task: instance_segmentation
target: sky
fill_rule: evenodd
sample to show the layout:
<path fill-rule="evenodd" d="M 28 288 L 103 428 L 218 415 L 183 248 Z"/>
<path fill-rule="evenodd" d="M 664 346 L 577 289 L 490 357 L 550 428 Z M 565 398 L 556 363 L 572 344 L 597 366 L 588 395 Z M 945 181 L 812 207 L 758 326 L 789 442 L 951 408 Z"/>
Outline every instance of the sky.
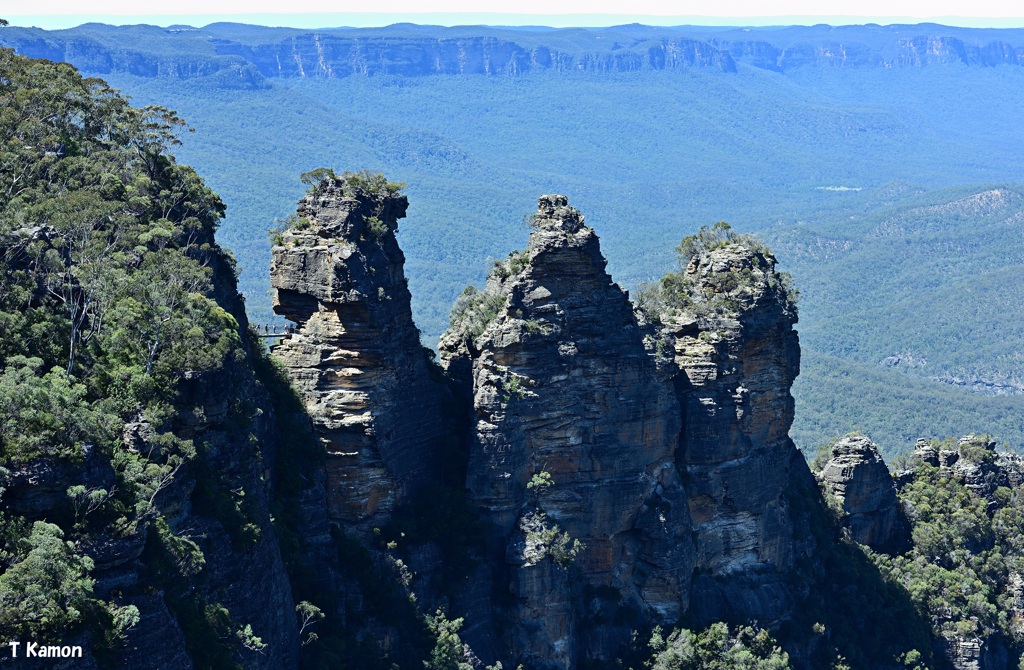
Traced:
<path fill-rule="evenodd" d="M 713 4 L 703 0 L 501 0 L 366 0 L 241 0 L 181 0 L 160 4 L 161 14 L 147 13 L 142 8 L 159 6 L 134 0 L 0 0 L 0 18 L 6 18 L 14 25 L 63 28 L 91 21 L 120 24 L 135 23 L 203 25 L 222 20 L 304 28 L 338 26 L 377 26 L 400 22 L 427 23 L 441 25 L 487 24 L 498 25 L 601 26 L 635 22 L 656 25 L 777 25 L 790 24 L 913 23 L 925 21 L 975 27 L 1024 27 L 1024 3 L 997 0 L 838 0 L 824 3 L 820 0 L 719 0 Z M 286 5 L 291 12 L 281 13 L 281 7 Z"/>

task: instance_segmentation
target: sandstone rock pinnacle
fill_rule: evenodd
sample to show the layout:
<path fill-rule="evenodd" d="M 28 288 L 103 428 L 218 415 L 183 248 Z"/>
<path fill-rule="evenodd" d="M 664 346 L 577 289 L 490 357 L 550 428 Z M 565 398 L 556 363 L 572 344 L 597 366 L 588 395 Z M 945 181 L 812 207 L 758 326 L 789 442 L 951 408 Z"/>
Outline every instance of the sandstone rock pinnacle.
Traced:
<path fill-rule="evenodd" d="M 693 615 L 709 621 L 737 612 L 767 623 L 784 617 L 790 602 L 781 578 L 793 561 L 792 527 L 785 492 L 792 464 L 802 458 L 787 435 L 795 413 L 790 388 L 799 371 L 799 343 L 795 329 L 797 313 L 775 268 L 775 259 L 754 242 L 737 237 L 696 253 L 682 273 L 678 289 L 684 309 L 662 315 L 662 334 L 671 345 L 679 372 L 674 378 L 684 425 L 679 461 L 685 470 L 700 576 L 694 583 Z"/>
<path fill-rule="evenodd" d="M 274 310 L 297 324 L 274 350 L 303 400 L 327 454 L 329 515 L 364 526 L 385 516 L 400 499 L 421 490 L 437 476 L 436 444 L 441 428 L 439 389 L 428 374 L 428 362 L 411 315 L 410 298 L 404 275 L 404 257 L 394 237 L 398 219 L 403 218 L 409 202 L 381 177 L 364 174 L 325 179 L 298 203 L 298 223 L 285 231 L 272 251 L 271 284 L 276 291 Z"/>
<path fill-rule="evenodd" d="M 825 490 L 840 501 L 846 516 L 846 523 L 850 537 L 856 542 L 867 545 L 877 551 L 891 552 L 905 543 L 907 530 L 901 514 L 893 480 L 875 445 L 869 438 L 862 436 L 848 436 L 837 441 L 831 448 L 831 457 L 818 476 Z"/>
<path fill-rule="evenodd" d="M 510 647 L 540 667 L 572 667 L 584 646 L 597 657 L 612 653 L 629 638 L 629 622 L 600 624 L 587 633 L 580 630 L 582 618 L 594 614 L 574 606 L 566 570 L 579 570 L 588 587 L 606 595 L 586 607 L 657 612 L 663 621 L 673 621 L 686 610 L 693 556 L 686 498 L 673 456 L 681 425 L 671 381 L 659 372 L 644 347 L 643 336 L 627 296 L 608 276 L 597 236 L 563 195 L 541 196 L 527 249 L 496 265 L 485 290 L 465 295 L 441 344 L 441 360 L 470 389 L 475 414 L 471 430 L 467 485 L 471 496 L 499 526 L 495 543 L 504 546 L 511 577 L 514 624 L 508 628 Z M 557 550 L 546 560 L 526 560 L 522 549 L 542 532 L 535 529 L 537 511 L 543 512 L 552 532 L 566 533 L 568 542 L 580 542 L 578 554 L 561 564 Z"/>

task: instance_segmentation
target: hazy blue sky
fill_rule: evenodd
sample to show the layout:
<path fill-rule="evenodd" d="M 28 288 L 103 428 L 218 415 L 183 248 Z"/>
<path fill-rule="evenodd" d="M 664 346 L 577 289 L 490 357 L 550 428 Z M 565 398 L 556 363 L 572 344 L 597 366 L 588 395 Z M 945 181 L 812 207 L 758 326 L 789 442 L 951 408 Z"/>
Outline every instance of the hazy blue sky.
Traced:
<path fill-rule="evenodd" d="M 1005 27 L 1024 26 L 1024 4 L 999 0 L 846 0 L 824 3 L 819 0 L 719 0 L 713 4 L 703 0 L 490 0 L 485 3 L 475 0 L 292 0 L 285 4 L 292 12 L 281 14 L 281 0 L 181 0 L 160 4 L 161 14 L 146 13 L 144 7 L 156 7 L 133 0 L 36 0 L 32 2 L 0 0 L 0 15 L 16 25 L 36 25 L 49 28 L 66 27 L 93 20 L 111 23 L 202 24 L 223 20 L 301 27 L 384 25 L 402 21 L 439 24 L 572 25 L 602 26 L 633 22 L 667 25 L 689 24 L 762 25 L 801 23 L 897 23 L 930 21 L 958 25 Z M 372 6 L 373 12 L 360 11 Z"/>

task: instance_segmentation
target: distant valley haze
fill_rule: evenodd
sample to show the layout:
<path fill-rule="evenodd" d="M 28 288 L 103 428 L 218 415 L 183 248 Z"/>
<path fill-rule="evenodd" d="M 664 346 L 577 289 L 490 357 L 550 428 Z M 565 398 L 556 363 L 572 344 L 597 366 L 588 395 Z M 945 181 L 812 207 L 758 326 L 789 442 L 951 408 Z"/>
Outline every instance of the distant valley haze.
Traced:
<path fill-rule="evenodd" d="M 733 0 L 713 4 L 693 1 L 643 0 L 628 3 L 608 1 L 562 0 L 547 2 L 540 0 L 494 0 L 484 3 L 469 0 L 445 0 L 437 3 L 424 0 L 384 0 L 373 4 L 308 0 L 290 3 L 287 13 L 281 10 L 281 4 L 272 0 L 184 0 L 162 8 L 161 12 L 140 12 L 139 4 L 128 0 L 92 0 L 76 4 L 66 0 L 45 0 L 0 10 L 14 24 L 54 29 L 71 27 L 92 21 L 120 25 L 143 23 L 166 26 L 180 23 L 197 27 L 223 21 L 301 28 L 352 27 L 378 27 L 400 22 L 449 26 L 460 25 L 534 25 L 556 27 L 604 27 L 633 23 L 652 25 L 732 25 L 745 26 L 830 24 L 835 25 L 876 23 L 883 24 L 932 22 L 965 27 L 1021 27 L 1024 23 L 1024 13 L 1017 4 L 992 0 L 970 3 L 954 0 L 935 2 L 916 0 L 818 3 L 810 0 L 787 0 L 780 2 Z"/>
<path fill-rule="evenodd" d="M 253 322 L 281 324 L 270 308 L 268 229 L 291 212 L 305 189 L 297 176 L 315 167 L 377 170 L 406 183 L 411 207 L 400 229 L 415 318 L 426 346 L 435 348 L 454 301 L 468 283 L 482 287 L 489 265 L 525 243 L 522 221 L 541 193 L 566 193 L 601 237 L 612 277 L 630 292 L 676 268 L 674 248 L 683 237 L 720 219 L 766 240 L 800 289 L 801 374 L 794 387 L 798 407 L 792 435 L 802 449 L 859 428 L 891 454 L 908 450 L 918 437 L 991 432 L 1007 447 L 1024 449 L 1024 244 L 1024 170 L 1019 115 L 1024 106 L 1024 28 L 1020 10 L 1008 3 L 830 3 L 717 3 L 712 10 L 699 4 L 379 3 L 373 15 L 310 2 L 293 2 L 294 14 L 279 14 L 272 3 L 182 2 L 162 17 L 133 15 L 134 3 L 39 3 L 31 16 L 0 12 L 12 24 L 0 31 L 0 43 L 26 55 L 65 61 L 131 95 L 134 103 L 173 107 L 194 127 L 174 153 L 198 170 L 229 208 L 217 236 L 239 259 L 241 287 Z"/>

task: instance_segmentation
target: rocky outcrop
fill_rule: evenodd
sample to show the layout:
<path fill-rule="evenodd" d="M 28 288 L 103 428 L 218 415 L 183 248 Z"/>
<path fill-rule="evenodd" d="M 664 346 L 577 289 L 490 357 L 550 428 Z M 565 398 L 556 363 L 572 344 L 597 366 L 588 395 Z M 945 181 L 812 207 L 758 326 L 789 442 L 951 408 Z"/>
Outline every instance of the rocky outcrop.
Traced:
<path fill-rule="evenodd" d="M 472 395 L 473 411 L 467 481 L 471 497 L 498 527 L 492 542 L 504 557 L 514 600 L 511 622 L 503 627 L 513 656 L 538 667 L 573 667 L 584 657 L 607 658 L 628 639 L 631 621 L 615 624 L 590 621 L 584 634 L 582 624 L 604 606 L 626 612 L 655 611 L 657 620 L 672 621 L 686 610 L 693 556 L 686 498 L 674 460 L 680 422 L 672 385 L 645 350 L 641 331 L 626 294 L 608 277 L 596 234 L 562 196 L 542 196 L 527 249 L 496 265 L 484 291 L 466 293 L 454 309 L 452 328 L 441 338 L 441 361 Z M 577 573 L 591 599 L 572 590 L 572 572 Z"/>
<path fill-rule="evenodd" d="M 894 553 L 908 541 L 906 525 L 902 515 L 892 478 L 874 443 L 865 436 L 849 436 L 836 441 L 831 448 L 831 457 L 818 475 L 822 488 L 840 502 L 845 515 L 845 524 L 851 540 L 886 553 Z"/>
<path fill-rule="evenodd" d="M 1016 489 L 1024 485 L 1024 458 L 1018 454 L 997 450 L 995 441 L 989 436 L 968 435 L 960 438 L 956 442 L 948 441 L 939 442 L 923 439 L 917 440 L 911 462 L 918 462 L 942 469 L 947 472 L 974 494 L 993 503 L 996 489 L 1002 487 Z M 905 474 L 909 482 L 913 477 L 913 469 Z"/>
<path fill-rule="evenodd" d="M 942 639 L 941 649 L 955 670 L 993 670 L 1012 667 L 1009 663 L 1008 653 L 999 640 L 973 638 L 966 639 L 950 635 Z"/>
<path fill-rule="evenodd" d="M 679 371 L 675 378 L 684 428 L 677 460 L 684 471 L 697 555 L 692 615 L 710 621 L 738 612 L 766 623 L 780 620 L 790 604 L 779 575 L 793 563 L 792 533 L 785 492 L 795 448 L 787 435 L 795 413 L 790 388 L 799 370 L 799 343 L 794 329 L 797 314 L 776 271 L 774 257 L 752 244 L 726 241 L 696 253 L 677 279 L 675 303 L 682 306 L 662 314 L 662 336 Z"/>
<path fill-rule="evenodd" d="M 270 282 L 276 290 L 274 310 L 297 324 L 274 350 L 304 402 L 317 436 L 327 451 L 327 489 L 330 517 L 366 528 L 386 517 L 398 501 L 421 490 L 437 477 L 437 439 L 441 430 L 440 389 L 430 378 L 427 358 L 411 316 L 410 297 L 403 271 L 404 257 L 394 236 L 398 220 L 406 215 L 407 199 L 393 194 L 386 183 L 373 184 L 356 175 L 350 179 L 328 177 L 298 204 L 298 224 L 285 232 L 273 250 Z"/>
<path fill-rule="evenodd" d="M 252 351 L 247 365 L 227 366 L 217 374 L 187 377 L 182 396 L 186 406 L 202 408 L 182 433 L 204 443 L 205 462 L 197 473 L 191 498 L 179 507 L 169 503 L 164 506 L 174 513 L 166 519 L 175 533 L 194 538 L 204 554 L 206 565 L 194 586 L 207 603 L 220 603 L 230 612 L 235 631 L 247 624 L 266 647 L 261 651 L 242 650 L 244 667 L 272 669 L 297 667 L 299 660 L 299 638 L 290 583 L 271 516 L 271 485 L 275 473 L 269 466 L 278 462 L 278 443 L 269 396 L 253 374 Z M 171 667 L 143 641 L 132 645 L 128 645 L 149 656 L 129 658 L 128 668 Z M 164 645 L 160 652 L 180 659 L 182 655 L 179 647 Z M 222 506 L 233 501 L 237 516 L 231 517 Z M 182 626 L 188 625 L 181 610 L 172 612 Z M 156 620 L 164 615 L 157 609 Z"/>
<path fill-rule="evenodd" d="M 595 234 L 562 195 L 541 197 L 528 248 L 495 265 L 484 291 L 468 290 L 457 303 L 440 347 L 443 364 L 471 398 L 474 411 L 467 482 L 472 496 L 501 529 L 495 539 L 509 568 L 512 600 L 509 647 L 540 667 L 569 667 L 583 659 L 611 658 L 629 628 L 602 624 L 609 610 L 650 614 L 624 618 L 625 623 L 671 621 L 683 614 L 698 622 L 740 617 L 770 624 L 784 619 L 792 602 L 784 576 L 794 561 L 794 542 L 786 495 L 793 467 L 807 467 L 787 435 L 794 415 L 790 387 L 800 367 L 795 308 L 771 255 L 752 240 L 729 234 L 724 242 L 697 248 L 686 270 L 669 281 L 658 305 L 636 312 L 607 274 Z M 556 567 L 570 562 L 586 586 L 574 609 Z M 558 542 L 539 561 L 536 546 L 540 535 Z"/>

